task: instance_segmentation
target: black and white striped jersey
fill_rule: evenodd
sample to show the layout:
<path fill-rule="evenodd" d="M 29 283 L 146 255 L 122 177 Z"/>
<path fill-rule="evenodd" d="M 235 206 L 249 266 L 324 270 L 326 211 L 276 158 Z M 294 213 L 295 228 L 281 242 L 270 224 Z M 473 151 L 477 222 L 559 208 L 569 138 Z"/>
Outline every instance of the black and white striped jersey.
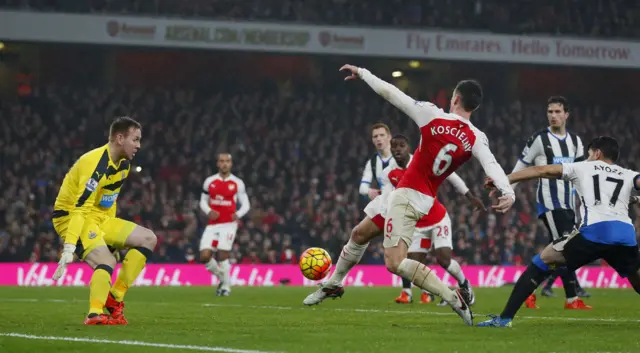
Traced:
<path fill-rule="evenodd" d="M 567 131 L 564 137 L 558 136 L 552 133 L 549 128 L 534 133 L 527 141 L 519 160 L 521 162 L 528 166 L 537 166 L 553 164 L 571 163 L 584 160 L 585 159 L 583 143 L 579 136 L 571 132 Z M 573 195 L 573 185 L 568 181 L 548 179 L 538 179 L 536 197 L 538 216 L 549 211 L 559 209 L 569 209 L 574 210 L 575 206 L 575 201 Z M 517 164 L 515 169 L 520 169 Z"/>

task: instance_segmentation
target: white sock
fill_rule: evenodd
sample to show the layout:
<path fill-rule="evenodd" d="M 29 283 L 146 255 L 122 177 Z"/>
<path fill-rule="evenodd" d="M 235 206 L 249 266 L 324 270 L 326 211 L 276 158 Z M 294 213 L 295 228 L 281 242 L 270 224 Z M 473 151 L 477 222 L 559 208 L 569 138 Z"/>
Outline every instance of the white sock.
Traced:
<path fill-rule="evenodd" d="M 335 270 L 327 281 L 327 285 L 337 286 L 341 285 L 348 272 L 360 261 L 369 243 L 362 245 L 357 244 L 350 239 L 344 247 L 336 264 Z"/>
<path fill-rule="evenodd" d="M 457 281 L 460 286 L 462 286 L 466 281 L 466 279 L 462 270 L 459 264 L 456 260 L 452 259 L 451 258 L 450 262 L 450 266 L 445 270 L 454 277 Z"/>
<path fill-rule="evenodd" d="M 229 259 L 220 262 L 219 268 L 222 275 L 222 280 L 221 278 L 222 285 L 222 289 L 230 290 L 231 285 L 230 280 L 230 269 L 231 267 Z"/>
<path fill-rule="evenodd" d="M 403 289 L 403 291 L 404 292 L 410 296 L 412 296 L 412 290 L 410 288 L 407 288 Z"/>
<path fill-rule="evenodd" d="M 580 297 L 571 297 L 573 298 L 568 298 L 567 297 L 566 302 L 570 304 L 572 303 Z"/>
<path fill-rule="evenodd" d="M 410 279 L 414 284 L 420 288 L 428 291 L 433 294 L 441 297 L 448 302 L 454 303 L 458 300 L 457 295 L 454 291 L 450 289 L 426 266 L 414 260 L 404 259 L 398 267 L 397 274 L 402 277 Z"/>
<path fill-rule="evenodd" d="M 210 261 L 205 264 L 206 269 L 212 274 L 215 275 L 220 281 L 221 274 L 219 268 L 218 262 L 213 258 L 211 258 Z"/>

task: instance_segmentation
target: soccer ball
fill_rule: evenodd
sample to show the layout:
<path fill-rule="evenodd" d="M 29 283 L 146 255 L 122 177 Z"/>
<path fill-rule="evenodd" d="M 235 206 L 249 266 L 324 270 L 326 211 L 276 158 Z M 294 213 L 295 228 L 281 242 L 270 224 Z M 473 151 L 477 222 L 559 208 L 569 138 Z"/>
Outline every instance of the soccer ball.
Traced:
<path fill-rule="evenodd" d="M 313 247 L 315 248 L 310 248 L 303 252 L 300 258 L 299 265 L 303 276 L 311 280 L 321 280 L 329 274 L 332 264 L 331 258 L 327 251 L 321 248 Z"/>

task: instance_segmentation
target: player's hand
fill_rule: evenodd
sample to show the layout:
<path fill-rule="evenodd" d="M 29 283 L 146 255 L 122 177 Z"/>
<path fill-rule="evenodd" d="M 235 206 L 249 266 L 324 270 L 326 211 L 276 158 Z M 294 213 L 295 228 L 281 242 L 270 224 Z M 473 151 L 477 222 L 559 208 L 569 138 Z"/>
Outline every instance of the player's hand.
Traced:
<path fill-rule="evenodd" d="M 57 280 L 62 277 L 65 271 L 67 264 L 72 263 L 74 259 L 74 254 L 76 246 L 72 244 L 64 244 L 64 248 L 59 261 L 58 266 L 53 276 L 53 280 Z"/>
<path fill-rule="evenodd" d="M 484 188 L 487 189 L 495 189 L 496 187 L 494 183 L 493 179 L 487 176 L 484 183 Z"/>
<path fill-rule="evenodd" d="M 640 196 L 631 196 L 629 202 L 630 205 L 636 204 L 640 204 Z"/>
<path fill-rule="evenodd" d="M 368 195 L 371 201 L 372 200 L 376 198 L 376 197 L 380 195 L 381 191 L 377 189 L 370 188 L 368 192 Z"/>
<path fill-rule="evenodd" d="M 343 79 L 345 80 L 345 81 L 358 79 L 358 67 L 353 65 L 347 64 L 346 64 L 341 67 L 339 71 L 347 71 L 351 74 Z"/>
<path fill-rule="evenodd" d="M 238 217 L 236 213 L 235 212 L 232 216 L 232 220 L 234 221 L 238 220 Z"/>
<path fill-rule="evenodd" d="M 218 219 L 218 218 L 220 214 L 218 211 L 212 210 L 209 213 L 209 218 L 210 220 L 214 220 Z"/>
<path fill-rule="evenodd" d="M 504 195 L 498 198 L 498 204 L 492 206 L 492 209 L 499 213 L 506 213 L 511 207 L 514 203 L 515 201 L 515 197 L 512 193 L 508 195 Z"/>
<path fill-rule="evenodd" d="M 475 210 L 482 211 L 486 211 L 486 208 L 484 204 L 481 199 L 480 199 L 474 195 L 469 190 L 465 195 L 468 201 L 473 205 Z"/>

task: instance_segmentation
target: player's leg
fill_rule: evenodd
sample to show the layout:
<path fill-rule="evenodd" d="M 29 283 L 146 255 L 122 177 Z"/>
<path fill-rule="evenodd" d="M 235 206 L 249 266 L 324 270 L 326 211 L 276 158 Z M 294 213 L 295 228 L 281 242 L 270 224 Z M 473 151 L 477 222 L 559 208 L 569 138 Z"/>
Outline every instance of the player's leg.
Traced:
<path fill-rule="evenodd" d="M 409 247 L 408 251 L 407 258 L 422 263 L 426 260 L 426 255 L 429 251 L 432 243 L 430 235 L 430 232 L 433 227 L 427 227 L 415 228 L 413 236 L 412 243 Z M 402 277 L 402 286 L 403 288 L 401 294 L 395 299 L 395 303 L 404 304 L 412 303 L 412 284 L 410 280 Z M 430 303 L 433 299 L 432 295 L 423 289 L 421 295 L 421 303 L 425 304 Z"/>
<path fill-rule="evenodd" d="M 238 227 L 237 223 L 234 222 L 230 223 L 226 223 L 217 225 L 218 229 L 219 229 L 218 236 L 217 254 L 221 279 L 219 289 L 216 293 L 217 296 L 229 296 L 231 291 L 231 284 L 230 275 L 231 271 L 230 254 L 237 232 Z"/>
<path fill-rule="evenodd" d="M 218 281 L 221 283 L 222 278 L 222 274 L 220 271 L 218 263 L 213 255 L 213 249 L 217 248 L 218 242 L 216 235 L 215 225 L 208 225 L 205 229 L 201 238 L 199 248 L 199 260 L 205 267 L 210 273 L 217 277 Z"/>
<path fill-rule="evenodd" d="M 408 249 L 411 244 L 416 224 L 423 215 L 412 206 L 407 196 L 407 189 L 399 188 L 390 195 L 389 208 L 385 224 L 383 245 L 385 249 L 385 265 L 389 271 L 401 277 L 408 278 L 417 286 L 445 299 L 462 318 L 467 325 L 472 325 L 472 316 L 470 310 L 458 292 L 450 289 L 426 266 L 417 261 L 406 258 Z"/>
<path fill-rule="evenodd" d="M 572 233 L 575 228 L 575 214 L 572 210 L 558 209 L 544 214 L 544 221 L 554 242 L 562 237 Z M 577 293 L 578 283 L 577 277 L 574 271 L 568 271 L 566 267 L 560 267 L 554 271 L 562 280 L 566 298 L 565 308 L 570 309 L 591 309 L 591 307 L 584 304 L 579 298 Z"/>
<path fill-rule="evenodd" d="M 627 278 L 629 282 L 637 293 L 640 294 L 640 250 L 637 245 L 635 246 L 611 245 L 604 245 L 605 249 L 603 252 L 602 258 L 623 278 Z"/>
<path fill-rule="evenodd" d="M 436 259 L 439 265 L 448 272 L 451 276 L 455 278 L 461 293 L 466 303 L 471 306 L 475 303 L 475 296 L 472 288 L 469 282 L 466 278 L 462 270 L 460 265 L 456 260 L 452 258 L 452 249 L 453 245 L 452 238 L 452 227 L 448 212 L 440 223 L 438 223 L 431 231 L 430 235 L 432 240 Z"/>
<path fill-rule="evenodd" d="M 84 323 L 87 325 L 102 325 L 127 324 L 123 322 L 111 318 L 103 313 L 104 311 L 111 286 L 111 279 L 116 262 L 115 258 L 103 241 L 102 244 L 96 244 L 92 245 L 93 249 L 84 251 L 84 261 L 92 267 L 94 271 L 91 278 L 89 287 L 90 289 L 89 312 Z"/>
<path fill-rule="evenodd" d="M 546 247 L 541 254 L 534 256 L 532 263 L 527 268 L 517 281 L 504 309 L 501 314 L 492 316 L 492 319 L 478 324 L 478 326 L 489 327 L 510 327 L 511 323 L 517 312 L 524 302 L 549 275 L 553 269 L 559 266 L 564 266 L 568 267 L 570 271 L 574 271 L 578 268 L 600 257 L 600 249 L 592 243 L 587 241 L 578 233 L 576 232 L 571 235 L 561 238 Z"/>
<path fill-rule="evenodd" d="M 124 298 L 128 290 L 132 285 L 145 266 L 147 261 L 152 255 L 153 250 L 157 243 L 157 238 L 151 230 L 122 219 L 113 217 L 106 220 L 101 226 L 105 234 L 104 238 L 107 245 L 117 249 L 127 248 L 128 250 L 124 258 L 119 274 L 110 291 L 106 306 L 114 319 L 120 320 L 126 323 L 124 316 Z"/>
<path fill-rule="evenodd" d="M 319 289 L 309 295 L 303 300 L 303 304 L 308 305 L 313 305 L 318 304 L 327 298 L 332 298 L 341 297 L 344 293 L 344 289 L 342 286 L 342 282 L 351 269 L 358 264 L 363 256 L 370 241 L 376 237 L 382 235 L 381 228 L 384 223 L 383 218 L 378 215 L 371 218 L 367 215 L 357 226 L 353 228 L 349 241 L 344 247 L 336 264 L 336 269 Z"/>
<path fill-rule="evenodd" d="M 79 241 L 76 247 L 76 255 L 81 259 L 88 263 L 94 271 L 90 281 L 90 290 L 89 311 L 84 323 L 88 325 L 96 325 L 117 324 L 108 315 L 104 315 L 103 312 L 109 291 L 111 287 L 111 278 L 116 261 L 111 253 L 106 246 L 101 229 L 92 220 L 85 220 L 83 228 L 80 234 Z M 64 239 L 70 220 L 70 216 L 63 216 L 52 218 L 54 228 L 59 235 Z"/>

